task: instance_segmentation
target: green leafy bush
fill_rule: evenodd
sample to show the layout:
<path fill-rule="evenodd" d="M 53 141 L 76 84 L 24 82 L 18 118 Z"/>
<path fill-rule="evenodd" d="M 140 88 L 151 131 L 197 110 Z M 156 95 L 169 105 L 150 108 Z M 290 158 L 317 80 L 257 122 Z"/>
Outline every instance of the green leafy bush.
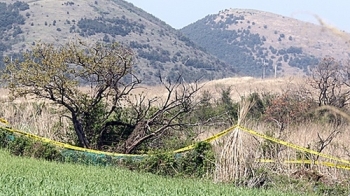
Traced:
<path fill-rule="evenodd" d="M 39 158 L 52 161 L 58 161 L 62 160 L 61 154 L 58 149 L 54 146 L 50 144 L 39 141 L 34 140 L 25 136 L 14 135 L 14 134 L 7 132 L 7 131 L 0 128 L 0 147 L 3 148 L 8 149 L 11 154 L 18 156 L 26 156 L 35 158 Z"/>
<path fill-rule="evenodd" d="M 180 173 L 185 176 L 196 177 L 210 177 L 215 167 L 215 159 L 211 144 L 206 142 L 198 142 L 193 150 L 186 153 L 184 156 L 177 160 L 179 164 Z"/>
<path fill-rule="evenodd" d="M 153 173 L 158 175 L 169 176 L 176 176 L 178 172 L 177 169 L 178 165 L 174 154 L 172 153 L 158 153 L 149 156 L 145 158 L 145 159 L 141 161 L 139 166 L 138 169 L 142 171 Z"/>
<path fill-rule="evenodd" d="M 206 142 L 200 142 L 195 145 L 194 149 L 188 152 L 182 154 L 166 153 L 157 153 L 146 158 L 139 163 L 139 170 L 156 174 L 166 176 L 173 176 L 196 177 L 207 177 L 211 175 L 214 168 L 215 168 L 214 159 L 214 154 L 211 147 L 211 144 Z"/>

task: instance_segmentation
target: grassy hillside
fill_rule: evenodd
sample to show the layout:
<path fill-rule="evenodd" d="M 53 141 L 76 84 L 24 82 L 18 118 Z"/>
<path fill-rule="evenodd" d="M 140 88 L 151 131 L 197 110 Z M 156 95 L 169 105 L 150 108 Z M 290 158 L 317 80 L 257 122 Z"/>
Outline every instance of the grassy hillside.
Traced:
<path fill-rule="evenodd" d="M 257 77 L 261 77 L 262 75 L 273 76 L 276 68 L 278 76 L 297 75 L 303 75 L 308 74 L 310 67 L 317 64 L 319 59 L 329 55 L 341 60 L 347 59 L 350 53 L 349 46 L 350 34 L 332 28 L 325 25 L 322 26 L 275 14 L 256 10 L 236 9 L 226 9 L 216 14 L 210 15 L 181 29 L 181 31 L 197 44 L 218 57 L 236 68 L 240 75 L 247 75 Z"/>
<path fill-rule="evenodd" d="M 61 164 L 31 159 L 10 156 L 7 152 L 0 150 L 0 184 L 2 188 L 0 190 L 0 195 L 202 195 L 260 195 L 294 195 L 291 193 L 282 192 L 270 190 L 269 191 L 257 189 L 247 189 L 237 188 L 231 185 L 214 184 L 209 182 L 187 179 L 175 178 L 175 179 L 160 177 L 155 175 L 135 173 L 127 170 L 109 167 L 100 167 L 66 164 Z"/>
<path fill-rule="evenodd" d="M 4 11 L 4 18 L 12 15 L 20 19 L 13 21 L 8 21 L 3 24 L 0 21 L 0 30 L 4 28 L 7 33 L 0 37 L 1 42 L 5 44 L 0 44 L 0 54 L 15 56 L 13 53 L 24 51 L 30 48 L 39 42 L 54 43 L 58 45 L 70 41 L 83 40 L 89 42 L 101 41 L 108 43 L 116 41 L 121 43 L 133 49 L 136 57 L 135 64 L 133 71 L 147 84 L 154 84 L 159 82 L 158 78 L 159 74 L 175 78 L 179 72 L 188 80 L 196 79 L 203 77 L 207 79 L 220 78 L 234 75 L 234 69 L 201 49 L 181 33 L 157 18 L 123 0 L 80 0 L 74 1 L 59 0 L 55 1 L 39 0 L 25 0 L 21 3 L 16 4 L 11 0 L 5 0 L 0 6 L 0 12 Z"/>

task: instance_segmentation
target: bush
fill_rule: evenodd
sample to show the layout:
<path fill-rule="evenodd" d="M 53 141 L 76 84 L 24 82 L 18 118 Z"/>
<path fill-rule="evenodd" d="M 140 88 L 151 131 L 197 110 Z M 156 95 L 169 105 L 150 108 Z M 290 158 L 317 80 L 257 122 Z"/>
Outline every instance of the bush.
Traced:
<path fill-rule="evenodd" d="M 93 153 L 80 151 L 70 150 L 62 150 L 61 155 L 62 153 L 62 161 L 65 162 L 73 163 L 77 164 L 92 165 L 104 166 L 111 165 L 117 165 L 118 161 L 118 157 L 113 157 L 108 155 L 100 154 Z"/>
<path fill-rule="evenodd" d="M 278 156 L 281 151 L 284 150 L 284 146 L 275 142 L 268 140 L 264 140 L 260 147 L 262 152 L 262 157 L 265 159 L 278 159 Z M 270 131 L 269 131 L 264 134 L 270 137 L 277 137 L 277 136 L 274 132 Z"/>
<path fill-rule="evenodd" d="M 249 95 L 248 98 L 249 101 L 254 103 L 254 104 L 250 109 L 248 115 L 249 118 L 257 120 L 260 120 L 263 115 L 265 112 L 267 106 L 271 101 L 272 98 L 273 100 L 273 95 L 266 93 L 268 94 L 261 94 L 254 92 Z"/>
<path fill-rule="evenodd" d="M 51 161 L 58 161 L 62 160 L 61 154 L 60 153 L 58 149 L 54 146 L 50 144 L 41 142 L 42 141 L 36 141 L 32 139 L 25 136 L 21 136 L 15 135 L 4 130 L 0 128 L 0 147 L 3 148 L 8 149 L 11 154 L 18 156 L 26 156 L 35 158 L 39 158 Z"/>
<path fill-rule="evenodd" d="M 295 92 L 286 92 L 282 94 L 275 97 L 267 107 L 264 116 L 266 120 L 272 122 L 276 123 L 280 130 L 281 131 L 285 129 L 285 127 L 291 123 L 299 123 L 304 122 L 312 117 L 310 111 L 317 106 L 314 101 L 311 99 Z"/>
<path fill-rule="evenodd" d="M 225 89 L 221 89 L 221 99 L 219 105 L 219 107 L 223 107 L 224 111 L 226 111 L 230 122 L 232 125 L 237 121 L 238 117 L 238 108 L 239 104 L 238 103 L 234 103 L 231 97 L 231 87 L 229 87 Z"/>
<path fill-rule="evenodd" d="M 152 173 L 154 174 L 166 176 L 175 176 L 178 174 L 177 169 L 178 166 L 175 157 L 176 156 L 172 153 L 157 153 L 147 157 L 147 158 L 141 161 L 139 166 L 139 170 Z"/>
<path fill-rule="evenodd" d="M 196 177 L 206 177 L 211 175 L 215 167 L 214 160 L 214 154 L 210 144 L 206 142 L 200 142 L 195 145 L 194 149 L 188 152 L 182 154 L 166 153 L 157 153 L 148 157 L 141 161 L 139 166 L 139 170 L 165 176 L 173 176 Z"/>
<path fill-rule="evenodd" d="M 212 150 L 211 144 L 206 142 L 200 142 L 195 145 L 195 149 L 187 153 L 181 158 L 178 160 L 179 164 L 180 173 L 184 175 L 184 176 L 197 177 L 201 177 L 199 178 L 211 176 L 215 167 L 215 159 L 214 154 Z"/>

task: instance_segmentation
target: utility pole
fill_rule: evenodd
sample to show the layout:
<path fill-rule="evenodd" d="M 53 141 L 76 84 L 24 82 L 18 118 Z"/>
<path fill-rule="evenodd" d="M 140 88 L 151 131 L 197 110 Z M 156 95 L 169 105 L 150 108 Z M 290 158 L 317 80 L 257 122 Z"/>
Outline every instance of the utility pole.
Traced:
<path fill-rule="evenodd" d="M 268 64 L 269 63 L 265 60 L 263 60 L 262 67 L 262 78 L 263 80 L 266 76 L 266 68 Z"/>
<path fill-rule="evenodd" d="M 263 79 L 265 79 L 266 75 L 266 67 L 264 62 L 263 67 Z"/>

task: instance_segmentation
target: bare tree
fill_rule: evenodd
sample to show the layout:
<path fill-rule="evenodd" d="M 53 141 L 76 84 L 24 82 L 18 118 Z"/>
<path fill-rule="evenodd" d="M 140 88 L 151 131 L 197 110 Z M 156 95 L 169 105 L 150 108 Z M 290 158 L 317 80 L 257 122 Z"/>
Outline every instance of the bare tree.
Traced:
<path fill-rule="evenodd" d="M 140 94 L 138 101 L 130 103 L 136 115 L 136 122 L 132 132 L 125 142 L 124 149 L 124 153 L 130 153 L 143 142 L 147 140 L 161 135 L 166 131 L 170 129 L 173 130 L 181 130 L 189 126 L 194 126 L 198 123 L 189 121 L 190 114 L 195 110 L 198 103 L 195 99 L 195 95 L 201 87 L 197 82 L 190 84 L 185 83 L 181 75 L 180 74 L 173 83 L 171 81 L 165 82 L 161 76 L 159 77 L 161 82 L 167 91 L 164 101 L 159 98 L 146 99 L 146 97 Z"/>
<path fill-rule="evenodd" d="M 350 72 L 348 64 L 342 64 L 331 57 L 325 57 L 313 70 L 312 68 L 311 76 L 309 81 L 311 86 L 317 90 L 318 90 L 318 98 L 319 106 L 325 105 L 329 105 L 341 108 L 347 105 L 349 100 L 350 89 L 348 88 L 350 85 L 349 80 Z"/>

